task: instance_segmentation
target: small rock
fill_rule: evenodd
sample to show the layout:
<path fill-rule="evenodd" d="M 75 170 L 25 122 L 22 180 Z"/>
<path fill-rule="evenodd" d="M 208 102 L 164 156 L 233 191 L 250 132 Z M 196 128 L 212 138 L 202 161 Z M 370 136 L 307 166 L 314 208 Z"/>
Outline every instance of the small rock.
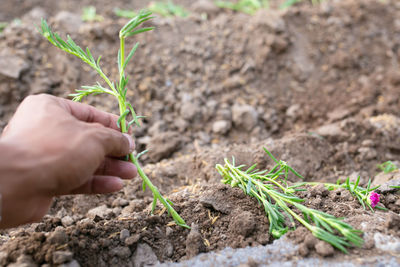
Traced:
<path fill-rule="evenodd" d="M 377 189 L 375 191 L 378 193 L 385 193 L 396 192 L 398 189 L 391 187 L 394 186 L 400 186 L 400 176 L 398 176 L 383 184 Z M 398 175 L 400 174 L 400 172 L 396 172 L 398 173 Z M 374 183 L 375 185 L 375 180 Z M 377 182 L 376 184 L 378 184 Z"/>
<path fill-rule="evenodd" d="M 171 227 L 167 227 L 166 230 L 166 236 L 168 237 L 173 233 L 173 229 Z"/>
<path fill-rule="evenodd" d="M 334 254 L 334 250 L 332 246 L 328 243 L 323 241 L 317 241 L 319 242 L 315 245 L 315 249 L 318 254 L 324 257 L 332 256 Z"/>
<path fill-rule="evenodd" d="M 210 196 L 205 195 L 200 198 L 200 204 L 207 208 L 213 208 L 214 210 L 219 211 L 225 214 L 229 214 L 231 211 L 231 206 L 227 203 L 216 197 Z"/>
<path fill-rule="evenodd" d="M 234 124 L 237 129 L 241 129 L 246 131 L 250 131 L 257 125 L 258 121 L 258 114 L 256 110 L 252 106 L 248 105 L 234 105 L 232 108 L 232 112 L 233 120 Z"/>
<path fill-rule="evenodd" d="M 206 248 L 203 242 L 203 239 L 201 235 L 198 230 L 198 226 L 193 224 L 192 224 L 190 233 L 188 235 L 186 241 L 186 256 L 187 258 L 191 258 L 197 255 L 202 252 L 206 252 Z"/>
<path fill-rule="evenodd" d="M 131 259 L 131 263 L 132 262 L 134 267 L 152 266 L 153 265 L 159 264 L 157 257 L 152 249 L 148 244 L 144 243 L 139 243 Z"/>
<path fill-rule="evenodd" d="M 382 172 L 375 176 L 375 177 L 371 185 L 373 186 L 382 185 L 392 180 L 395 180 L 400 179 L 400 171 L 395 171 L 387 173 Z"/>
<path fill-rule="evenodd" d="M 120 198 L 120 197 L 116 199 L 112 202 L 112 207 L 124 207 L 128 205 L 129 205 L 129 201 L 123 198 Z"/>
<path fill-rule="evenodd" d="M 7 49 L 3 49 L 0 53 L 0 81 L 3 79 L 18 79 L 23 71 L 27 70 L 29 68 L 29 64 L 23 59 L 20 57 L 13 54 L 11 50 Z"/>
<path fill-rule="evenodd" d="M 335 124 L 330 124 L 322 126 L 316 129 L 315 132 L 319 135 L 323 137 L 331 139 L 334 141 L 340 141 L 346 139 L 348 136 L 348 134 L 342 130 L 338 124 L 334 123 Z"/>
<path fill-rule="evenodd" d="M 59 226 L 55 229 L 55 231 L 51 233 L 47 240 L 52 244 L 65 244 L 68 240 L 68 236 L 65 231 L 63 227 Z"/>
<path fill-rule="evenodd" d="M 61 264 L 66 263 L 71 261 L 73 257 L 73 253 L 69 251 L 55 251 L 52 256 L 53 264 Z"/>
<path fill-rule="evenodd" d="M 351 114 L 350 110 L 346 109 L 342 107 L 340 107 L 328 113 L 327 116 L 330 122 L 331 121 L 337 121 L 345 118 Z"/>
<path fill-rule="evenodd" d="M 300 255 L 300 256 L 305 257 L 309 254 L 309 250 L 307 246 L 307 244 L 306 246 L 303 242 L 303 244 L 300 244 L 298 250 L 298 251 Z"/>
<path fill-rule="evenodd" d="M 105 205 L 101 205 L 101 206 L 91 209 L 87 212 L 87 217 L 93 220 L 94 220 L 96 216 L 101 218 L 104 219 L 108 217 L 112 212 L 112 209 L 107 208 L 107 206 Z"/>
<path fill-rule="evenodd" d="M 117 256 L 117 257 L 125 259 L 131 256 L 131 249 L 130 251 L 129 247 L 123 246 L 119 246 L 114 248 L 108 253 L 112 256 Z"/>
<path fill-rule="evenodd" d="M 196 103 L 192 102 L 184 102 L 180 108 L 180 114 L 182 117 L 183 118 L 188 121 L 191 121 L 197 118 L 201 117 L 201 110 L 200 106 Z"/>
<path fill-rule="evenodd" d="M 140 235 L 139 234 L 135 234 L 135 235 L 127 237 L 125 240 L 125 244 L 126 246 L 130 246 L 137 243 L 139 241 L 140 237 Z"/>
<path fill-rule="evenodd" d="M 120 238 L 121 242 L 124 242 L 130 235 L 130 233 L 128 229 L 124 229 L 122 230 L 121 230 L 120 234 Z"/>
<path fill-rule="evenodd" d="M 231 122 L 226 120 L 220 120 L 215 122 L 214 121 L 212 129 L 214 133 L 219 134 L 226 134 L 231 128 Z"/>
<path fill-rule="evenodd" d="M 171 258 L 172 257 L 174 252 L 174 248 L 172 244 L 173 243 L 168 242 L 166 245 L 165 250 L 165 256 L 169 258 Z"/>
<path fill-rule="evenodd" d="M 230 224 L 230 230 L 235 233 L 244 237 L 246 237 L 250 235 L 254 230 L 256 226 L 255 222 L 254 217 L 251 212 L 245 211 L 241 211 L 236 213 L 238 214 L 235 216 L 235 220 Z"/>
<path fill-rule="evenodd" d="M 63 217 L 61 220 L 62 225 L 65 227 L 67 227 L 73 224 L 74 222 L 73 218 L 72 217 L 67 215 L 68 216 Z"/>
<path fill-rule="evenodd" d="M 230 77 L 226 79 L 223 83 L 223 87 L 230 90 L 232 89 L 239 88 L 246 84 L 246 80 L 242 77 L 238 75 L 237 75 Z"/>
<path fill-rule="evenodd" d="M 390 213 L 388 217 L 389 217 L 386 221 L 386 227 L 389 229 L 394 229 L 396 231 L 400 230 L 400 215 L 394 213 Z"/>

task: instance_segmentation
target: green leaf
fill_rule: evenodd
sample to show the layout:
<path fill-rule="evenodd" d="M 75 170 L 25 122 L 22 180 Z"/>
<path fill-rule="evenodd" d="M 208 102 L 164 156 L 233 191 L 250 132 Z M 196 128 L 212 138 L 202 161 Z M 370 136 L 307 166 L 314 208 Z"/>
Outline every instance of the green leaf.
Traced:
<path fill-rule="evenodd" d="M 271 159 L 277 163 L 279 163 L 279 161 L 273 156 L 271 152 L 264 147 L 263 148 L 264 150 L 268 155 Z"/>
<path fill-rule="evenodd" d="M 131 59 L 135 53 L 139 45 L 139 43 L 136 43 L 134 47 L 132 49 L 128 55 L 128 56 L 125 61 L 122 71 L 124 71 L 128 63 Z"/>

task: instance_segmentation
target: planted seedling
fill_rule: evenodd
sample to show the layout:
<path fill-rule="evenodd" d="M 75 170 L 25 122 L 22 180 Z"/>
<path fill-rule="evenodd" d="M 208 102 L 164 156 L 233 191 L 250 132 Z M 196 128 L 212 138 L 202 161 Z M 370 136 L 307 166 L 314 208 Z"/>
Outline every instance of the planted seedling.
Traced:
<path fill-rule="evenodd" d="M 301 187 L 304 183 L 289 186 L 287 182 L 287 178 L 290 172 L 299 178 L 303 178 L 297 172 L 284 161 L 278 161 L 268 150 L 264 148 L 265 152 L 274 160 L 275 166 L 270 170 L 261 170 L 256 169 L 256 164 L 246 169 L 245 165 L 236 166 L 234 157 L 231 162 L 225 158 L 224 166 L 218 164 L 216 167 L 222 178 L 222 182 L 242 189 L 244 193 L 257 199 L 259 203 L 263 206 L 269 221 L 269 231 L 275 238 L 279 238 L 288 231 L 295 229 L 294 219 L 304 225 L 316 237 L 327 242 L 344 253 L 347 253 L 347 247 L 355 246 L 361 247 L 364 240 L 360 237 L 361 231 L 355 229 L 341 219 L 326 213 L 313 209 L 307 207 L 302 204 L 305 200 L 296 196 L 295 192 L 305 190 Z"/>
<path fill-rule="evenodd" d="M 235 3 L 234 3 L 227 1 L 219 1 L 215 2 L 218 7 L 223 8 L 231 9 L 235 11 L 241 12 L 252 15 L 257 11 L 262 8 L 268 8 L 269 6 L 269 1 L 267 0 L 240 0 Z"/>
<path fill-rule="evenodd" d="M 2 33 L 7 26 L 9 24 L 6 22 L 0 22 L 0 33 Z"/>
<path fill-rule="evenodd" d="M 386 174 L 391 173 L 389 172 L 393 172 L 399 169 L 396 165 L 396 164 L 391 161 L 387 161 L 383 163 L 377 165 L 378 168 Z"/>
<path fill-rule="evenodd" d="M 41 27 L 41 34 L 51 43 L 58 48 L 79 58 L 97 72 L 106 84 L 104 86 L 100 83 L 90 86 L 84 86 L 80 89 L 76 90 L 76 93 L 71 95 L 74 101 L 80 101 L 85 97 L 90 95 L 107 94 L 115 97 L 119 105 L 120 115 L 118 122 L 118 126 L 123 133 L 127 133 L 130 126 L 134 124 L 140 126 L 139 120 L 142 116 L 137 116 L 132 104 L 126 98 L 128 87 L 128 78 L 125 74 L 126 67 L 133 57 L 140 43 L 135 44 L 126 57 L 126 51 L 125 42 L 126 38 L 133 36 L 137 34 L 153 30 L 153 27 L 149 27 L 137 28 L 143 23 L 153 18 L 150 12 L 141 11 L 138 15 L 127 23 L 119 32 L 120 46 L 118 54 L 118 61 L 119 77 L 118 81 L 112 82 L 102 70 L 100 65 L 101 55 L 96 60 L 89 49 L 84 50 L 80 47 L 68 35 L 67 40 L 63 40 L 58 34 L 53 32 L 45 20 L 42 20 Z M 141 167 L 138 161 L 140 157 L 145 151 L 136 155 L 133 153 L 127 156 L 127 159 L 131 161 L 137 168 L 139 174 L 143 181 L 143 191 L 147 187 L 152 191 L 153 195 L 152 214 L 156 207 L 157 201 L 161 202 L 177 224 L 183 227 L 189 228 L 185 222 L 173 208 L 171 201 L 163 197 L 144 172 Z M 131 121 L 127 122 L 128 117 L 131 117 Z"/>
<path fill-rule="evenodd" d="M 174 4 L 171 0 L 167 2 L 156 2 L 150 3 L 149 7 L 148 5 L 148 10 L 154 13 L 156 13 L 164 17 L 186 17 L 190 14 L 189 13 L 185 8 L 179 5 Z"/>
<path fill-rule="evenodd" d="M 137 12 L 136 12 L 132 10 L 116 8 L 114 10 L 115 15 L 117 15 L 119 17 L 131 19 L 137 16 Z"/>
<path fill-rule="evenodd" d="M 96 13 L 96 8 L 93 6 L 87 6 L 89 7 L 84 7 L 82 13 L 82 20 L 86 22 L 102 21 L 104 18 Z"/>
<path fill-rule="evenodd" d="M 294 5 L 295 4 L 300 2 L 304 0 L 287 0 L 282 4 L 281 4 L 280 8 L 283 9 L 288 8 Z M 319 4 L 324 0 L 310 0 L 313 6 L 314 5 Z"/>

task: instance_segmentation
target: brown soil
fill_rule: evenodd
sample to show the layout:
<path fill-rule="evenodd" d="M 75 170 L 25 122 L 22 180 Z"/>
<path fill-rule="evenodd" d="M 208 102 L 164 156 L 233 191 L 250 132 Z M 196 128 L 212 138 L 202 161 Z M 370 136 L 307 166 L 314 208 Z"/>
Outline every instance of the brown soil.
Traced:
<path fill-rule="evenodd" d="M 264 245 L 274 241 L 268 232 L 268 219 L 256 200 L 244 195 L 240 190 L 220 184 L 220 177 L 214 167 L 226 157 L 234 156 L 238 162 L 249 165 L 257 162 L 260 168 L 269 167 L 272 163 L 261 150 L 264 145 L 277 157 L 286 161 L 309 180 L 334 182 L 339 178 L 361 176 L 361 183 L 365 185 L 369 178 L 378 177 L 376 165 L 388 160 L 400 161 L 400 20 L 400 5 L 395 1 L 327 1 L 320 6 L 298 5 L 286 11 L 264 10 L 252 16 L 196 5 L 196 1 L 177 1 L 193 12 L 189 18 L 156 18 L 151 23 L 157 30 L 137 37 L 141 44 L 130 71 L 132 91 L 129 97 L 139 113 L 148 116 L 142 128 L 134 130 L 139 151 L 149 148 L 150 152 L 142 158 L 145 169 L 154 183 L 174 202 L 176 209 L 193 229 L 178 228 L 160 206 L 152 217 L 149 213 L 152 199 L 149 192 L 143 192 L 139 178 L 127 184 L 122 192 L 104 196 L 69 196 L 57 198 L 50 212 L 41 222 L 1 232 L 0 265 L 32 261 L 38 264 L 60 264 L 75 260 L 84 266 L 128 266 L 139 261 L 181 261 L 201 253 L 225 248 Z M 97 77 L 76 59 L 53 48 L 39 35 L 33 26 L 43 16 L 60 32 L 70 34 L 78 43 L 91 48 L 96 55 L 103 55 L 103 70 L 116 76 L 117 31 L 127 21 L 113 16 L 113 6 L 134 8 L 144 6 L 146 1 L 69 1 L 15 1 L 0 1 L 0 21 L 20 17 L 22 24 L 14 23 L 0 35 L 0 66 L 10 66 L 7 72 L 0 70 L 0 129 L 4 127 L 20 101 L 29 94 L 48 93 L 64 97 L 80 86 L 94 83 Z M 315 189 L 304 195 L 307 205 L 346 219 L 348 223 L 369 233 L 379 232 L 400 237 L 399 226 L 400 198 L 396 192 L 383 192 L 383 203 L 390 211 L 373 213 L 363 210 L 359 203 L 345 191 L 326 192 Z M 300 244 L 299 256 L 329 256 L 342 259 L 343 254 L 319 243 L 301 226 L 288 237 Z M 80 23 L 81 8 L 90 3 L 95 4 L 105 21 L 92 23 Z M 370 237 L 366 236 L 364 248 L 350 250 L 349 259 L 358 255 L 379 253 Z M 107 98 L 96 97 L 88 99 L 89 103 L 108 111 L 118 112 L 116 105 Z M 201 14 L 202 10 L 208 13 L 207 19 Z M 7 60 L 19 63 L 7 65 Z"/>

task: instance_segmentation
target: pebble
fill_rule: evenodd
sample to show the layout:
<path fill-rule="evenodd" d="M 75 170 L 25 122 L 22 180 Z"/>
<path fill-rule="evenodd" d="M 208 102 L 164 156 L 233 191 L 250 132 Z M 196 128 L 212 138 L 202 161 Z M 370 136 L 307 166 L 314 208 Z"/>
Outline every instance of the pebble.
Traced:
<path fill-rule="evenodd" d="M 197 103 L 189 102 L 184 102 L 181 107 L 180 109 L 180 113 L 183 118 L 188 121 L 192 121 L 193 120 L 201 115 L 201 111 L 200 107 Z"/>
<path fill-rule="evenodd" d="M 324 257 L 332 256 L 334 254 L 334 250 L 332 246 L 328 243 L 324 241 L 318 241 L 316 245 L 315 244 L 315 249 L 318 254 Z"/>
<path fill-rule="evenodd" d="M 131 256 L 131 249 L 130 251 L 129 247 L 121 246 L 119 246 L 114 248 L 109 252 L 111 256 L 116 256 L 120 258 L 127 258 Z"/>
<path fill-rule="evenodd" d="M 103 205 L 92 209 L 87 212 L 87 217 L 93 220 L 96 216 L 97 216 L 103 219 L 107 217 L 112 213 L 112 209 L 107 208 L 107 206 L 105 205 Z"/>
<path fill-rule="evenodd" d="M 67 227 L 73 224 L 74 222 L 73 218 L 70 216 L 66 216 L 62 218 L 61 221 L 61 222 L 64 227 Z"/>
<path fill-rule="evenodd" d="M 54 264 L 61 264 L 66 263 L 71 261 L 73 257 L 73 253 L 69 251 L 55 251 L 53 254 L 52 259 Z"/>
<path fill-rule="evenodd" d="M 226 120 L 220 120 L 215 122 L 214 121 L 212 128 L 213 132 L 217 134 L 226 134 L 231 128 L 231 122 Z"/>
<path fill-rule="evenodd" d="M 0 80 L 5 79 L 3 78 L 14 79 L 18 79 L 23 71 L 29 68 L 29 64 L 23 59 L 22 58 L 15 55 L 7 48 L 0 51 Z"/>
<path fill-rule="evenodd" d="M 140 235 L 139 234 L 135 234 L 135 235 L 127 237 L 125 240 L 125 244 L 126 246 L 130 246 L 137 243 L 139 241 L 140 237 Z"/>
<path fill-rule="evenodd" d="M 120 198 L 115 199 L 112 203 L 112 207 L 125 207 L 125 206 L 129 205 L 129 201 L 125 199 L 118 197 Z"/>
<path fill-rule="evenodd" d="M 171 227 L 167 227 L 166 230 L 166 236 L 168 237 L 173 233 L 173 229 Z"/>
<path fill-rule="evenodd" d="M 144 243 L 139 243 L 131 259 L 131 263 L 132 262 L 134 267 L 151 266 L 159 264 L 159 262 L 156 255 L 152 249 L 148 244 Z"/>
<path fill-rule="evenodd" d="M 120 238 L 121 242 L 125 242 L 125 241 L 130 235 L 130 233 L 128 229 L 125 229 L 121 230 L 120 234 Z"/>
<path fill-rule="evenodd" d="M 348 134 L 342 130 L 338 124 L 336 123 L 332 124 L 330 124 L 322 126 L 316 129 L 315 132 L 319 135 L 323 137 L 333 139 L 333 141 L 340 141 L 346 139 L 348 136 Z"/>
<path fill-rule="evenodd" d="M 51 233 L 47 240 L 52 244 L 63 244 L 67 242 L 68 240 L 68 236 L 65 231 L 63 227 L 59 226 L 55 229 L 55 231 Z"/>
<path fill-rule="evenodd" d="M 189 258 L 193 257 L 206 250 L 205 246 L 203 242 L 203 239 L 201 235 L 198 230 L 198 226 L 193 224 L 191 226 L 191 230 L 187 237 L 186 242 L 186 256 Z"/>
<path fill-rule="evenodd" d="M 234 124 L 237 129 L 241 129 L 246 131 L 250 131 L 257 125 L 258 119 L 258 114 L 254 107 L 253 107 L 249 105 L 234 105 L 232 108 L 232 115 Z"/>

